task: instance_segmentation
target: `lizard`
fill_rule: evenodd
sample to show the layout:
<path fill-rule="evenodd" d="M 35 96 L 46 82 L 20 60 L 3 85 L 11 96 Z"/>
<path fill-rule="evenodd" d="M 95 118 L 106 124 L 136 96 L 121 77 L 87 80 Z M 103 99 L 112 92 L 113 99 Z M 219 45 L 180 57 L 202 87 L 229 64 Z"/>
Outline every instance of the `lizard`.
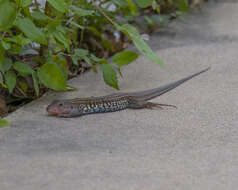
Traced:
<path fill-rule="evenodd" d="M 187 81 L 200 74 L 205 72 L 211 68 L 209 67 L 189 76 L 162 86 L 148 90 L 141 91 L 135 92 L 124 92 L 116 93 L 104 96 L 83 98 L 65 99 L 58 100 L 54 100 L 51 104 L 47 106 L 46 110 L 49 114 L 60 117 L 75 117 L 94 113 L 98 113 L 113 112 L 129 108 L 134 109 L 140 109 L 145 108 L 149 109 L 158 108 L 163 108 L 163 106 L 168 106 L 175 107 L 177 106 L 166 104 L 162 104 L 150 102 L 148 101 L 161 95 L 177 87 Z"/>

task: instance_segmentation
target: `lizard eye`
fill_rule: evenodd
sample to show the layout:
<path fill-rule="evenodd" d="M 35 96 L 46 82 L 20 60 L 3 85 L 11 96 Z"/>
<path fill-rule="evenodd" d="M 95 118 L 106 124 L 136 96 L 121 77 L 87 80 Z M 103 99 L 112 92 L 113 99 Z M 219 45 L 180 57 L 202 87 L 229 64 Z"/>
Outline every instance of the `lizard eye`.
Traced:
<path fill-rule="evenodd" d="M 63 103 L 60 103 L 57 105 L 62 106 L 63 106 Z"/>

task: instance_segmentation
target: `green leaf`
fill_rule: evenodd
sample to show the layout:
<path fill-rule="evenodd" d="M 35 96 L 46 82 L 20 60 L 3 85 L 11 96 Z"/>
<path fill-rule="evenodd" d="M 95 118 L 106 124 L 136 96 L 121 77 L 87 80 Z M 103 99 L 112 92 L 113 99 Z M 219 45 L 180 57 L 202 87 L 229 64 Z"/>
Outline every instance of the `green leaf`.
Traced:
<path fill-rule="evenodd" d="M 108 64 L 108 61 L 105 59 L 96 57 L 95 55 L 91 54 L 90 57 L 94 62 L 104 64 Z"/>
<path fill-rule="evenodd" d="M 9 58 L 4 58 L 3 62 L 2 63 L 1 65 L 0 63 L 0 71 L 2 71 L 4 73 L 9 70 L 12 66 L 12 64 L 13 64 L 11 59 Z"/>
<path fill-rule="evenodd" d="M 47 0 L 50 4 L 52 6 L 57 10 L 62 13 L 65 13 L 68 9 L 67 2 L 66 4 L 65 0 Z"/>
<path fill-rule="evenodd" d="M 88 55 L 89 52 L 87 51 L 89 50 L 78 48 L 74 50 L 74 54 L 81 58 L 83 58 L 87 55 Z"/>
<path fill-rule="evenodd" d="M 21 81 L 20 80 L 19 84 L 24 93 L 28 92 L 27 91 L 27 87 L 28 88 L 26 83 Z"/>
<path fill-rule="evenodd" d="M 5 120 L 0 117 L 0 128 L 7 126 L 10 126 L 12 124 L 6 120 Z"/>
<path fill-rule="evenodd" d="M 112 2 L 122 8 L 122 7 L 126 7 L 127 5 L 127 3 L 123 0 L 111 0 Z"/>
<path fill-rule="evenodd" d="M 51 19 L 42 12 L 40 11 L 35 11 L 31 13 L 33 18 L 40 21 L 46 21 L 44 20 Z"/>
<path fill-rule="evenodd" d="M 72 5 L 72 9 L 75 14 L 80 17 L 87 16 L 91 16 L 96 12 L 93 10 L 88 10 L 80 8 L 73 6 Z"/>
<path fill-rule="evenodd" d="M 11 27 L 16 17 L 17 11 L 16 5 L 14 3 L 7 1 L 5 1 L 0 3 L 0 31 Z"/>
<path fill-rule="evenodd" d="M 5 38 L 5 41 L 10 42 L 16 43 L 16 44 L 20 45 L 24 45 L 28 44 L 32 42 L 30 39 L 23 37 L 23 36 L 22 32 L 21 34 L 14 36 L 10 38 Z"/>
<path fill-rule="evenodd" d="M 65 38 L 65 37 L 61 32 L 57 31 L 56 30 L 53 34 L 56 39 L 61 43 L 62 43 L 69 53 L 70 49 L 69 45 L 71 44 L 71 41 Z"/>
<path fill-rule="evenodd" d="M 156 11 L 159 15 L 161 13 L 161 9 L 160 6 L 157 1 L 153 1 L 151 7 L 152 5 L 153 10 L 157 10 Z"/>
<path fill-rule="evenodd" d="M 47 43 L 46 37 L 44 33 L 37 27 L 35 25 L 29 18 L 24 18 L 17 20 L 17 22 L 16 24 L 19 29 L 30 39 L 33 41 L 37 42 L 38 43 L 46 45 Z"/>
<path fill-rule="evenodd" d="M 113 68 L 111 64 L 104 64 L 106 63 L 100 65 L 103 72 L 103 76 L 105 83 L 114 88 L 118 90 L 119 90 L 117 77 L 116 72 Z"/>
<path fill-rule="evenodd" d="M 59 91 L 65 91 L 66 89 L 66 79 L 63 73 L 57 64 L 53 63 L 47 63 L 43 65 L 37 70 L 37 74 L 39 79 L 46 87 Z"/>
<path fill-rule="evenodd" d="M 77 23 L 73 21 L 69 21 L 69 23 L 70 23 L 74 26 L 79 28 L 83 30 L 84 28 L 85 30 L 85 27 L 81 25 L 80 25 Z"/>
<path fill-rule="evenodd" d="M 19 62 L 18 61 L 14 63 L 13 68 L 20 73 L 26 75 L 32 74 L 33 70 L 29 65 L 21 62 Z"/>
<path fill-rule="evenodd" d="M 183 12 L 187 12 L 189 9 L 189 7 L 188 0 L 179 0 L 178 4 L 179 2 L 179 10 Z"/>
<path fill-rule="evenodd" d="M 26 7 L 31 5 L 32 4 L 32 0 L 22 0 L 22 7 Z"/>
<path fill-rule="evenodd" d="M 135 16 L 139 15 L 138 14 L 138 10 L 137 7 L 134 3 L 133 0 L 126 0 L 126 1 L 128 4 L 128 6 L 132 15 Z"/>
<path fill-rule="evenodd" d="M 31 55 L 39 55 L 39 52 L 34 49 L 31 49 L 27 47 L 28 48 L 22 48 L 22 49 L 19 54 L 20 56 Z"/>
<path fill-rule="evenodd" d="M 156 63 L 161 64 L 159 65 L 164 66 L 163 63 L 152 50 L 145 42 L 141 37 L 136 28 L 133 26 L 129 24 L 125 24 L 121 26 L 116 25 L 118 29 L 122 31 L 128 35 L 132 40 L 134 44 L 141 53 L 143 55 L 151 60 Z"/>
<path fill-rule="evenodd" d="M 79 60 L 77 56 L 73 55 L 72 54 L 71 58 L 74 65 L 78 65 L 78 60 Z"/>
<path fill-rule="evenodd" d="M 34 87 L 37 97 L 39 96 L 39 83 L 36 72 L 34 72 L 36 71 L 32 72 L 32 75 Z"/>
<path fill-rule="evenodd" d="M 134 0 L 140 8 L 145 8 L 152 5 L 153 1 L 154 0 Z"/>
<path fill-rule="evenodd" d="M 146 21 L 147 21 L 149 25 L 153 26 L 157 24 L 151 19 L 151 18 L 146 15 L 144 17 Z"/>
<path fill-rule="evenodd" d="M 121 51 L 123 52 L 116 53 L 112 58 L 113 63 L 114 63 L 120 67 L 125 66 L 123 65 L 127 65 L 134 61 L 136 58 L 137 60 L 138 54 L 136 52 L 128 51 Z"/>
<path fill-rule="evenodd" d="M 93 66 L 90 59 L 86 56 L 83 58 L 86 63 L 91 67 Z"/>
<path fill-rule="evenodd" d="M 8 71 L 5 75 L 5 82 L 7 86 L 10 93 L 12 93 L 14 88 L 15 88 L 16 82 L 16 78 L 17 78 L 15 73 L 11 71 Z"/>
<path fill-rule="evenodd" d="M 32 0 L 15 0 L 16 4 L 20 7 L 24 7 L 23 8 L 31 5 L 32 4 Z"/>
<path fill-rule="evenodd" d="M 3 40 L 1 41 L 2 47 L 6 50 L 7 50 L 11 48 L 11 44 L 6 42 Z"/>

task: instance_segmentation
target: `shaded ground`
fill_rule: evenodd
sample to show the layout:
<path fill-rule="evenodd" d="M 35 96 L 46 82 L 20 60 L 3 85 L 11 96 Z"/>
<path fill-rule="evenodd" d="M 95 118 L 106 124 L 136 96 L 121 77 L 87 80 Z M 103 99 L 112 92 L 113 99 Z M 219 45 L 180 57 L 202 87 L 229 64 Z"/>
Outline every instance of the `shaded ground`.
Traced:
<path fill-rule="evenodd" d="M 238 120 L 237 116 L 238 104 L 237 96 L 238 92 L 238 70 L 237 65 L 238 33 L 237 16 L 238 3 L 217 1 L 217 3 L 211 2 L 205 6 L 201 13 L 192 13 L 186 16 L 184 21 L 176 21 L 166 30 L 172 31 L 168 34 L 162 31 L 152 37 L 150 42 L 153 48 L 166 64 L 166 68 L 164 69 L 142 57 L 135 63 L 124 69 L 124 77 L 120 82 L 121 91 L 132 91 L 152 88 L 181 78 L 208 66 L 213 66 L 210 71 L 188 82 L 182 86 L 152 101 L 177 105 L 179 109 L 151 110 L 128 110 L 112 113 L 91 115 L 78 118 L 65 119 L 46 116 L 45 108 L 53 99 L 104 95 L 115 91 L 104 84 L 102 77 L 91 72 L 70 81 L 69 84 L 76 86 L 80 89 L 76 92 L 60 93 L 51 93 L 38 100 L 31 103 L 5 118 L 13 123 L 12 127 L 0 129 L 0 190 L 20 189 L 27 190 L 48 189 L 67 190 L 84 189 L 179 189 L 183 190 L 198 189 L 234 190 L 238 184 Z"/>

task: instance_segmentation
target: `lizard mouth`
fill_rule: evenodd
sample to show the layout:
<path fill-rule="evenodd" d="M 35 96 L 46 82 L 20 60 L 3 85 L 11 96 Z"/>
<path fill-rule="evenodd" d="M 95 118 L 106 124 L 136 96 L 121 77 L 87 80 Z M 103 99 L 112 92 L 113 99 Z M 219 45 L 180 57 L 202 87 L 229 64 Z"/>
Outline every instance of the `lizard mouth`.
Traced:
<path fill-rule="evenodd" d="M 47 106 L 46 110 L 49 114 L 54 115 L 58 115 L 58 113 L 56 109 L 55 109 L 49 105 L 50 106 Z"/>
<path fill-rule="evenodd" d="M 49 105 L 48 107 L 47 105 L 46 111 L 51 115 L 59 116 L 63 114 L 67 114 L 68 112 L 69 111 L 60 109 L 57 107 Z"/>

